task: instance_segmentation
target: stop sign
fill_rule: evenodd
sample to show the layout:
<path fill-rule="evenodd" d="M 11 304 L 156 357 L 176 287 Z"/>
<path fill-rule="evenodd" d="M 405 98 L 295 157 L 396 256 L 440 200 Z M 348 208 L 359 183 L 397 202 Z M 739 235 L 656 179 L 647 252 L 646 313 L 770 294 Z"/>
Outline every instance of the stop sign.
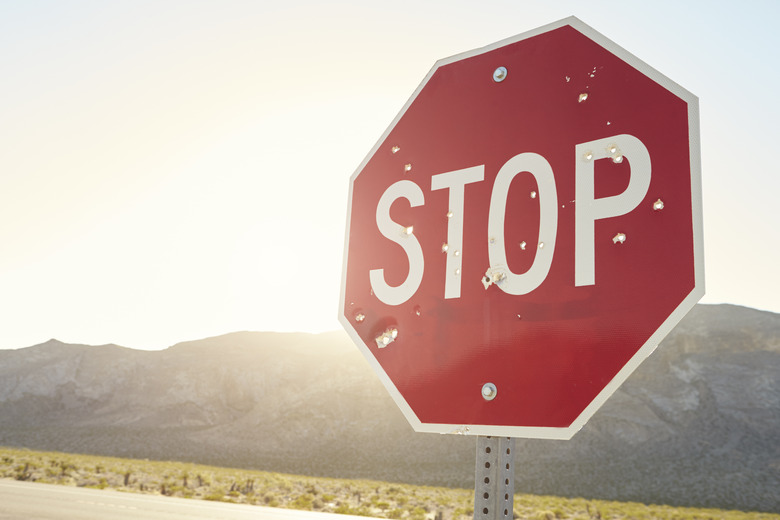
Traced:
<path fill-rule="evenodd" d="M 570 439 L 704 293 L 697 98 L 574 17 L 506 40 L 437 62 L 351 178 L 339 320 L 366 357 L 416 431 Z"/>

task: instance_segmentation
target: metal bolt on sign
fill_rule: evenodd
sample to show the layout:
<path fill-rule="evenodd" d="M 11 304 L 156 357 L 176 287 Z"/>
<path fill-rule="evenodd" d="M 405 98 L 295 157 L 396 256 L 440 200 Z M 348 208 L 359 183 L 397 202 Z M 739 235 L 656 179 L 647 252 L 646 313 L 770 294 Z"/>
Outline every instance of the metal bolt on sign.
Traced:
<path fill-rule="evenodd" d="M 502 82 L 507 76 L 508 71 L 505 67 L 501 66 L 496 69 L 493 74 L 493 80 L 498 83 L 498 82 Z"/>
<path fill-rule="evenodd" d="M 494 399 L 497 394 L 497 390 L 496 386 L 492 383 L 484 383 L 482 390 L 482 396 L 486 401 L 490 401 Z"/>
<path fill-rule="evenodd" d="M 475 481 L 474 520 L 511 520 L 513 516 L 514 470 L 514 439 L 506 437 L 479 436 L 477 439 Z"/>

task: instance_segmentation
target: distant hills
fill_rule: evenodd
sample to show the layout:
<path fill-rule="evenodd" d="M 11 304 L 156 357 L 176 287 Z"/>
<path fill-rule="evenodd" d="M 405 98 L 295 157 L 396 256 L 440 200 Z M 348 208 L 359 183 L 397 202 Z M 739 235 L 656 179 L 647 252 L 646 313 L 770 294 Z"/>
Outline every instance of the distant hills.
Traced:
<path fill-rule="evenodd" d="M 324 476 L 353 477 L 466 487 L 473 486 L 475 438 L 414 433 L 358 351 L 343 332 L 319 334 L 240 332 L 176 345 L 162 351 L 138 351 L 113 345 L 91 346 L 65 344 L 54 340 L 28 348 L 0 351 L 0 445 L 155 459 L 172 459 Z M 696 506 L 780 512 L 780 315 L 731 305 L 697 305 L 572 441 L 518 440 L 515 458 L 517 490 L 523 492 Z"/>

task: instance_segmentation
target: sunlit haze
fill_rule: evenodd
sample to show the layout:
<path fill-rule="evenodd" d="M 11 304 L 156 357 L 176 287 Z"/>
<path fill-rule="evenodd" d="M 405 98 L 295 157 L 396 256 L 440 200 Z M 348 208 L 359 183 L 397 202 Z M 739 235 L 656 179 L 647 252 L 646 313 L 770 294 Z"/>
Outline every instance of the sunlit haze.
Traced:
<path fill-rule="evenodd" d="M 0 348 L 22 348 L 54 338 L 68 342 L 159 349 L 181 341 L 241 330 L 323 331 L 336 329 L 349 177 L 437 59 L 466 51 L 574 15 L 700 97 L 707 303 L 727 302 L 780 312 L 780 292 L 777 197 L 780 181 L 775 151 L 778 147 L 780 34 L 776 29 L 780 6 L 777 2 L 553 2 L 253 2 L 219 1 L 0 2 Z"/>

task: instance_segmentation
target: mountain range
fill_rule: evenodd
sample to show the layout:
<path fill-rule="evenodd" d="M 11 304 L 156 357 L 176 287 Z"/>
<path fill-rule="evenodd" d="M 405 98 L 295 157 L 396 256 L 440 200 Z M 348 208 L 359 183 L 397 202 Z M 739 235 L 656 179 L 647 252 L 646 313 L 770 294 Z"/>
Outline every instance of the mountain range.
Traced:
<path fill-rule="evenodd" d="M 342 331 L 321 334 L 238 332 L 216 337 L 180 343 L 161 351 L 143 351 L 112 345 L 91 346 L 66 344 L 53 340 L 32 347 L 0 351 L 0 445 L 138 458 L 187 461 L 322 476 L 374 479 L 433 485 L 473 487 L 475 437 L 414 433 L 356 347 Z M 518 440 L 514 457 L 517 492 L 634 501 L 675 505 L 780 512 L 780 315 L 732 305 L 697 305 L 571 441 Z"/>

